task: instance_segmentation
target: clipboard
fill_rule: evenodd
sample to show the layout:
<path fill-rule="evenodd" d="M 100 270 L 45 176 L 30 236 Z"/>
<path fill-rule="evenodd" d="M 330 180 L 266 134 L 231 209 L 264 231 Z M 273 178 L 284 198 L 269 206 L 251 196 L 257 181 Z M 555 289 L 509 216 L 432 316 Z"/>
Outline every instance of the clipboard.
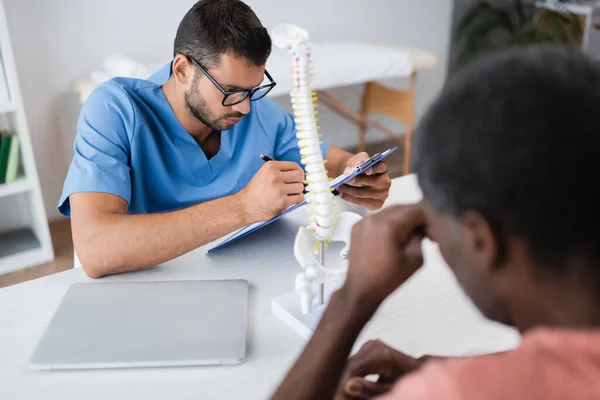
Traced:
<path fill-rule="evenodd" d="M 302 202 L 289 207 L 283 212 L 270 220 L 256 223 L 248 225 L 230 234 L 225 236 L 219 244 L 208 250 L 209 254 L 222 248 L 229 244 L 238 240 L 276 221 L 286 215 L 307 204 L 306 200 L 302 201 Z M 395 151 L 398 147 L 393 147 L 381 153 L 377 153 L 367 160 L 363 161 L 354 168 L 351 174 L 347 175 L 343 174 L 334 179 L 330 183 L 330 187 L 335 190 L 357 176 L 362 174 Z"/>

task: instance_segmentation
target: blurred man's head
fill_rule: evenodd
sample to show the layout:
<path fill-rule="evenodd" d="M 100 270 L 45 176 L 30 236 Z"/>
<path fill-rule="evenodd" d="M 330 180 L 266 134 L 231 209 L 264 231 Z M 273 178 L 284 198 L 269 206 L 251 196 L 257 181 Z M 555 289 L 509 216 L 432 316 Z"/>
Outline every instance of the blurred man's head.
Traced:
<path fill-rule="evenodd" d="M 250 96 L 244 98 L 248 93 L 242 90 L 250 90 L 260 86 L 265 78 L 265 63 L 271 51 L 271 41 L 268 33 L 250 7 L 238 0 L 199 0 L 185 15 L 179 26 L 174 45 L 173 73 L 179 83 L 184 87 L 185 104 L 191 114 L 201 122 L 215 130 L 224 130 L 229 128 L 242 117 L 250 111 Z M 267 87 L 251 95 L 255 100 L 266 93 Z M 226 96 L 221 90 L 233 93 Z"/>
<path fill-rule="evenodd" d="M 568 300 L 552 298 L 563 295 L 562 288 L 574 287 L 581 298 L 594 297 L 600 290 L 600 202 L 596 193 L 600 159 L 600 70 L 597 63 L 573 50 L 546 48 L 530 48 L 503 53 L 476 63 L 451 78 L 440 97 L 428 112 L 414 137 L 414 168 L 424 195 L 429 233 L 439 244 L 441 252 L 467 293 L 487 317 L 525 329 L 537 324 L 554 322 L 535 320 L 543 317 L 546 305 Z"/>

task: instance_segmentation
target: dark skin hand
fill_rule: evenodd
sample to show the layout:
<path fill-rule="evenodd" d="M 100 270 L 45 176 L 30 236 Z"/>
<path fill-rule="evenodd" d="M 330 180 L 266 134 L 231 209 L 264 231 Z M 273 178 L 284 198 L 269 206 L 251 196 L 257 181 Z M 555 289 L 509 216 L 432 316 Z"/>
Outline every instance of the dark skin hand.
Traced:
<path fill-rule="evenodd" d="M 348 360 L 335 399 L 340 400 L 370 399 L 380 395 L 390 390 L 395 381 L 399 378 L 418 369 L 430 357 L 426 356 L 417 359 L 395 350 L 379 340 L 375 340 L 365 343 L 358 352 Z M 364 378 L 369 375 L 379 375 L 377 382 Z"/>
<path fill-rule="evenodd" d="M 426 355 L 416 358 L 409 356 L 390 347 L 377 339 L 366 343 L 354 356 L 349 359 L 339 385 L 335 400 L 359 400 L 372 399 L 389 391 L 398 379 L 417 370 L 427 362 L 434 360 L 456 359 L 461 357 L 449 357 Z M 377 381 L 369 380 L 365 378 L 370 375 L 378 375 Z M 498 356 L 506 352 L 497 352 Z"/>
<path fill-rule="evenodd" d="M 366 218 L 356 224 L 352 232 L 352 244 L 349 257 L 349 267 L 345 283 L 341 289 L 334 294 L 314 334 L 302 353 L 272 398 L 277 399 L 330 399 L 334 397 L 344 370 L 348 356 L 354 343 L 364 326 L 370 319 L 384 300 L 422 266 L 421 242 L 423 238 L 424 218 L 423 209 L 421 204 L 406 206 L 394 206 Z"/>

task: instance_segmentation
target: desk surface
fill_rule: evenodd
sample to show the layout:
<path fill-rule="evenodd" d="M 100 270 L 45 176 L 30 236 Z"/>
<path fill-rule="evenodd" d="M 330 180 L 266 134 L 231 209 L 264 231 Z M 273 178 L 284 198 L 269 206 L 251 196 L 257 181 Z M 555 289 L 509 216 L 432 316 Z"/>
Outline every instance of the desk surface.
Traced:
<path fill-rule="evenodd" d="M 209 257 L 204 247 L 153 269 L 104 278 L 99 282 L 244 278 L 251 283 L 247 358 L 244 364 L 227 367 L 198 367 L 61 372 L 35 372 L 29 369 L 28 361 L 46 327 L 70 284 L 89 281 L 82 269 L 75 269 L 0 290 L 0 399 L 7 399 L 149 399 L 175 398 L 180 399 L 266 399 L 276 387 L 303 347 L 303 340 L 269 311 L 272 298 L 293 289 L 295 276 L 299 271 L 292 254 L 292 247 L 297 228 L 306 219 L 305 210 L 300 209 L 283 220 Z M 519 338 L 515 331 L 484 320 L 461 291 L 434 244 L 424 243 L 426 265 L 391 297 L 385 303 L 360 337 L 356 348 L 369 339 L 378 338 L 414 356 L 424 354 L 466 354 L 504 350 L 517 346 Z M 388 204 L 413 202 L 421 197 L 412 175 L 394 180 Z M 337 257 L 330 252 L 326 257 Z"/>

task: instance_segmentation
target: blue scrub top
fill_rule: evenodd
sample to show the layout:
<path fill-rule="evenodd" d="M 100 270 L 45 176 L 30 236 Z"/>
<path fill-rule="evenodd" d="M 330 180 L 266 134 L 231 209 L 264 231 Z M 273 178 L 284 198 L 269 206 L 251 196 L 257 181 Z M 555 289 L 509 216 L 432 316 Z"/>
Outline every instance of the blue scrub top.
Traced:
<path fill-rule="evenodd" d="M 171 63 L 168 63 L 148 79 L 114 78 L 98 86 L 85 102 L 80 113 L 74 145 L 75 154 L 69 169 L 58 206 L 59 211 L 66 216 L 70 215 L 69 195 L 79 192 L 102 192 L 122 197 L 129 205 L 128 212 L 137 214 L 172 211 L 236 193 L 244 187 L 265 162 L 259 157 L 261 153 L 273 156 L 277 160 L 301 162 L 293 117 L 267 97 L 251 103 L 251 111 L 231 129 L 221 132 L 221 146 L 219 152 L 209 160 L 190 134 L 181 125 L 161 89 L 171 75 Z M 328 154 L 329 146 L 323 141 L 324 156 Z"/>

